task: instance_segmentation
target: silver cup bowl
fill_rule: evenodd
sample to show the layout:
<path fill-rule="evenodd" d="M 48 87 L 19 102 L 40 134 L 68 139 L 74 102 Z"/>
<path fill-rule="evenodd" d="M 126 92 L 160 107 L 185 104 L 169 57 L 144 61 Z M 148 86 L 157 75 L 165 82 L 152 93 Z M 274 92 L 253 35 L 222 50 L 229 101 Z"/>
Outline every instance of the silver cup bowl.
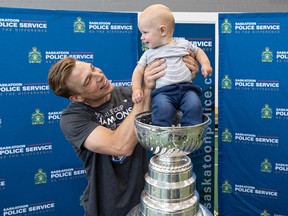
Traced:
<path fill-rule="evenodd" d="M 181 113 L 177 112 L 173 120 L 173 127 L 162 127 L 151 125 L 151 112 L 144 112 L 136 115 L 135 118 L 135 125 L 138 139 L 141 145 L 149 151 L 156 155 L 167 157 L 176 157 L 190 154 L 191 153 L 196 150 L 203 144 L 207 130 L 210 119 L 206 114 L 203 114 L 202 123 L 197 125 L 191 126 L 180 127 L 181 117 Z"/>

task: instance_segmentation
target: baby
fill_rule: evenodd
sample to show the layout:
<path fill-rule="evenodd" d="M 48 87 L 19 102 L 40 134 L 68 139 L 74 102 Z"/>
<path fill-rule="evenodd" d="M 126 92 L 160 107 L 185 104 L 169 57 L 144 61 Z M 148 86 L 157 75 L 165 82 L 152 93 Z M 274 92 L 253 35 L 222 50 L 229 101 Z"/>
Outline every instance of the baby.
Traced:
<path fill-rule="evenodd" d="M 173 38 L 175 23 L 174 17 L 171 10 L 166 6 L 159 4 L 148 6 L 141 14 L 138 23 L 138 27 L 142 35 L 141 37 L 142 43 L 146 45 L 149 49 L 145 51 L 134 70 L 132 78 L 132 85 L 133 93 L 132 98 L 134 103 L 139 103 L 143 98 L 143 93 L 141 89 L 145 66 L 156 59 L 162 58 L 166 59 L 166 63 L 167 67 L 165 71 L 165 75 L 157 80 L 155 88 L 151 93 L 152 109 L 152 124 L 155 125 L 168 127 L 172 126 L 172 119 L 177 109 L 183 113 L 182 117 L 181 126 L 188 126 L 198 124 L 202 122 L 202 105 L 199 97 L 201 90 L 198 86 L 192 85 L 193 76 L 191 72 L 186 66 L 181 57 L 189 54 L 188 50 L 191 50 L 195 55 L 197 60 L 201 66 L 201 71 L 204 77 L 208 76 L 213 72 L 208 57 L 202 49 L 195 46 L 185 39 Z"/>

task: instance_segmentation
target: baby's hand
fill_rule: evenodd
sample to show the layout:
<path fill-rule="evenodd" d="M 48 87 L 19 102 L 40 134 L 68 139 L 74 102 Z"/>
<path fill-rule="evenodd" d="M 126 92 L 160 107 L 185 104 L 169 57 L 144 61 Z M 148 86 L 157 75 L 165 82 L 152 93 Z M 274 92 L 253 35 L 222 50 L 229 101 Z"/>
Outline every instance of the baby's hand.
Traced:
<path fill-rule="evenodd" d="M 137 104 L 138 103 L 140 103 L 143 99 L 143 93 L 141 89 L 137 89 L 133 92 L 132 97 L 132 101 Z"/>
<path fill-rule="evenodd" d="M 202 65 L 201 70 L 202 73 L 205 78 L 209 76 L 211 74 L 212 74 L 213 69 L 212 68 L 209 64 L 204 64 L 206 65 Z"/>

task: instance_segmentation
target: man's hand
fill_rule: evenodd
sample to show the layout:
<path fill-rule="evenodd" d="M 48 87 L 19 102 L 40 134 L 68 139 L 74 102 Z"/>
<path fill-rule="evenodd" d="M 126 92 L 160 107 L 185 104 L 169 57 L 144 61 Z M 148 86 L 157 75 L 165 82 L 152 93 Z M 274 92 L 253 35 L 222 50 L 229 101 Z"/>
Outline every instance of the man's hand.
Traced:
<path fill-rule="evenodd" d="M 144 73 L 144 78 L 145 88 L 147 88 L 151 90 L 155 88 L 155 81 L 159 78 L 165 75 L 165 71 L 164 71 L 167 67 L 167 65 L 165 63 L 165 59 L 157 59 L 155 60 L 146 66 Z"/>

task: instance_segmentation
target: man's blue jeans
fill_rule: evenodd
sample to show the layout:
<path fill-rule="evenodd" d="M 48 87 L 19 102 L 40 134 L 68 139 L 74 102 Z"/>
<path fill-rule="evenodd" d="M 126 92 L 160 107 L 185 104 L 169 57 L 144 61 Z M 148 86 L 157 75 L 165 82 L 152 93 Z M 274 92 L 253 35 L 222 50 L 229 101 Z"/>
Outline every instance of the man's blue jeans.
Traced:
<path fill-rule="evenodd" d="M 152 104 L 152 124 L 157 126 L 170 127 L 172 126 L 172 120 L 177 110 L 179 110 L 183 113 L 181 122 L 181 126 L 189 126 L 201 123 L 202 121 L 202 105 L 199 96 L 201 93 L 201 88 L 197 86 L 192 85 L 192 83 L 180 83 L 166 86 L 159 88 L 153 90 L 151 94 Z"/>

